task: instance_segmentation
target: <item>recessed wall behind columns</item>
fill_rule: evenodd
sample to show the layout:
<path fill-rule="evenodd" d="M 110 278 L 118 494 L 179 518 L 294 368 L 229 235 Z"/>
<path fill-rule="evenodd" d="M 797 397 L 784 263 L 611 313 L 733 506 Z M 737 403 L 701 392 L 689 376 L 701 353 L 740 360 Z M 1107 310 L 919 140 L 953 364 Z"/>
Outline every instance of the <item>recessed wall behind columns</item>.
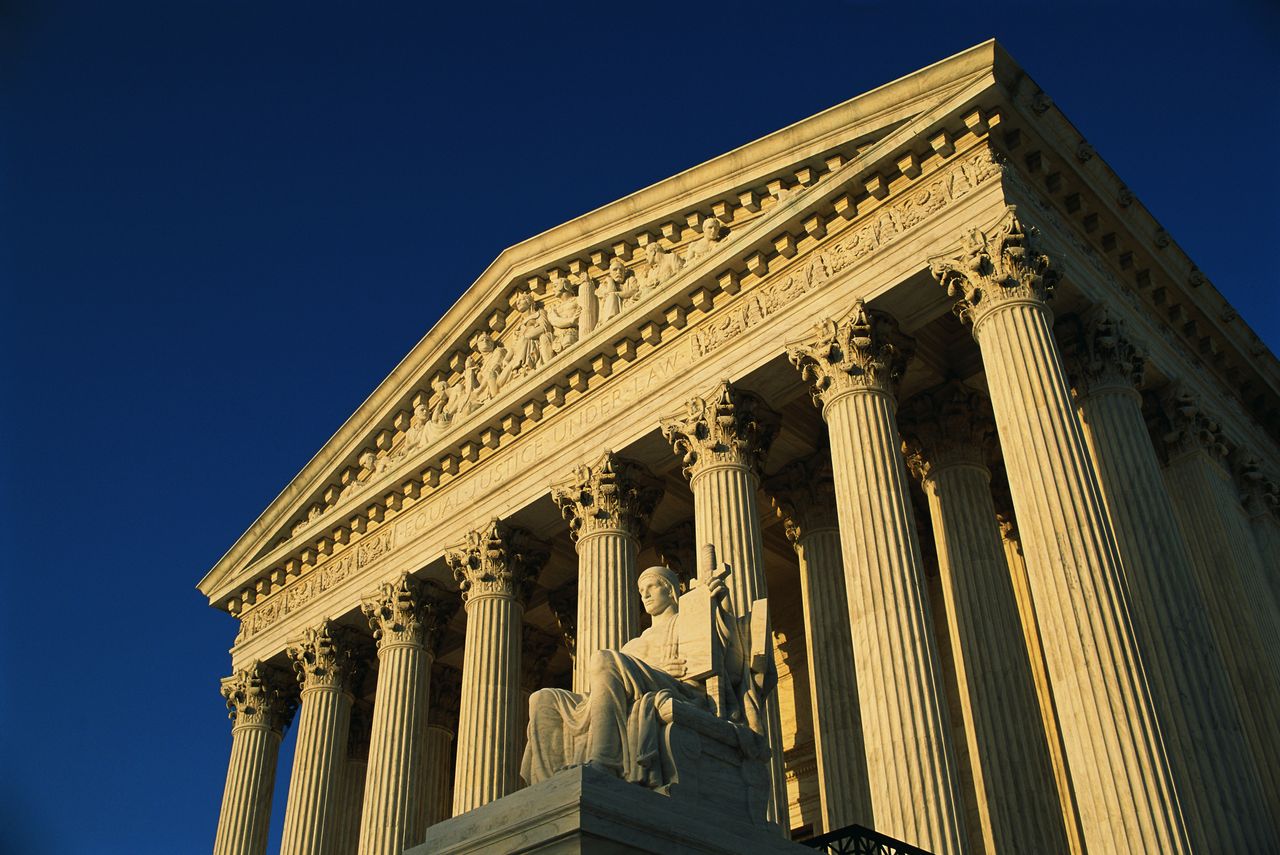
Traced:
<path fill-rule="evenodd" d="M 320 591 L 316 567 L 309 572 L 317 589 L 304 598 L 287 589 L 272 595 L 299 600 L 289 614 L 238 643 L 232 652 L 236 668 L 256 658 L 264 659 L 281 649 L 298 628 L 351 609 L 368 590 L 400 573 L 435 565 L 446 548 L 459 542 L 464 531 L 491 517 L 507 518 L 546 494 L 549 484 L 561 479 L 572 467 L 610 448 L 620 452 L 655 428 L 660 417 L 679 411 L 690 396 L 704 394 L 723 377 L 736 381 L 780 355 L 786 341 L 806 334 L 818 318 L 843 316 L 858 296 L 894 313 L 907 332 L 948 312 L 949 302 L 939 288 L 921 274 L 930 251 L 950 245 L 970 224 L 994 221 L 1006 204 L 999 179 L 993 177 L 900 233 L 803 295 L 764 315 L 753 309 L 752 298 L 763 288 L 801 271 L 809 256 L 799 255 L 774 270 L 759 284 L 734 295 L 717 293 L 715 310 L 705 321 L 687 328 L 630 363 L 622 364 L 607 378 L 595 377 L 588 391 L 446 483 L 428 491 L 364 538 L 366 559 L 348 575 Z M 735 335 L 695 338 L 717 323 L 734 316 L 751 318 Z M 292 581 L 289 588 L 306 586 L 306 578 Z"/>

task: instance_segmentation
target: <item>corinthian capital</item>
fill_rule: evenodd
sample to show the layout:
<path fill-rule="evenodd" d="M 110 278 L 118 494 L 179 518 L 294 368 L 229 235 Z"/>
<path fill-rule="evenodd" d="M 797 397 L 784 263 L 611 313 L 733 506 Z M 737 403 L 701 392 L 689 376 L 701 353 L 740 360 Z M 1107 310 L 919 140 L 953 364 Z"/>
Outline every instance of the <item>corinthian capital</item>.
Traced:
<path fill-rule="evenodd" d="M 813 385 L 814 400 L 823 406 L 848 393 L 859 391 L 879 391 L 893 396 L 907 364 L 914 351 L 914 341 L 900 331 L 895 320 L 889 314 L 868 308 L 862 300 L 857 300 L 847 318 L 838 322 L 827 319 L 818 324 L 812 339 L 786 347 L 789 359 Z"/>
<path fill-rule="evenodd" d="M 806 535 L 817 529 L 838 527 L 834 481 L 830 456 L 825 450 L 794 461 L 766 480 L 765 488 L 775 512 L 782 521 L 788 538 L 794 545 Z"/>
<path fill-rule="evenodd" d="M 346 631 L 326 619 L 317 627 L 305 630 L 302 638 L 292 643 L 285 651 L 291 661 L 300 686 L 304 691 L 313 688 L 328 688 L 352 691 L 359 666 L 359 659 L 352 639 Z"/>
<path fill-rule="evenodd" d="M 221 693 L 225 699 L 233 727 L 250 726 L 262 726 L 282 733 L 292 719 L 297 703 L 287 672 L 254 661 L 247 668 L 239 670 L 221 681 Z"/>
<path fill-rule="evenodd" d="M 446 552 L 445 557 L 459 585 L 464 603 L 474 596 L 499 596 L 512 597 L 523 601 L 549 555 L 549 549 L 525 530 L 509 526 L 494 518 L 483 528 L 468 532 L 462 545 Z"/>
<path fill-rule="evenodd" d="M 1246 454 L 1239 454 L 1235 462 L 1234 472 L 1246 512 L 1250 518 L 1262 517 L 1268 514 L 1280 514 L 1280 484 L 1263 470 L 1260 461 Z"/>
<path fill-rule="evenodd" d="M 621 531 L 637 539 L 642 536 L 655 507 L 663 493 L 662 483 L 640 464 L 607 451 L 594 465 L 576 466 L 569 481 L 551 488 L 551 496 L 569 525 L 571 538 L 575 541 L 601 531 Z"/>
<path fill-rule="evenodd" d="M 1127 335 L 1122 321 L 1103 305 L 1099 305 L 1081 317 L 1067 316 L 1058 323 L 1056 328 L 1072 386 L 1078 395 L 1084 397 L 1107 388 L 1134 391 L 1141 385 L 1146 359 Z"/>
<path fill-rule="evenodd" d="M 987 231 L 972 229 L 966 234 L 958 250 L 929 259 L 931 273 L 947 290 L 947 295 L 961 298 L 956 305 L 957 314 L 976 328 L 991 310 L 1010 303 L 1033 301 L 1045 305 L 1051 297 L 1059 276 L 1057 271 L 1050 269 L 1050 257 L 1036 251 L 1034 241 L 1037 231 L 1034 227 L 1024 226 L 1017 217 L 1015 206 L 1010 205 L 995 226 Z"/>
<path fill-rule="evenodd" d="M 433 597 L 426 585 L 407 572 L 394 581 L 381 584 L 375 593 L 362 603 L 362 608 L 380 648 L 396 644 L 433 645 L 440 630 L 452 612 L 454 607 L 441 597 Z"/>
<path fill-rule="evenodd" d="M 917 478 L 925 482 L 932 473 L 951 465 L 964 464 L 986 468 L 987 453 L 995 433 L 994 419 L 989 401 L 985 396 L 957 380 L 952 380 L 914 396 L 903 404 L 899 412 L 899 425 L 908 466 Z"/>
<path fill-rule="evenodd" d="M 691 479 L 712 466 L 729 464 L 745 465 L 758 477 L 762 469 L 764 458 L 778 431 L 780 417 L 756 395 L 733 387 L 723 380 L 708 397 L 694 397 L 687 403 L 685 413 L 661 421 L 662 433 L 682 459 L 682 472 Z"/>
<path fill-rule="evenodd" d="M 1152 416 L 1148 419 L 1148 426 L 1159 450 L 1163 451 L 1167 461 L 1197 451 L 1204 451 L 1216 460 L 1225 464 L 1227 448 L 1217 423 L 1202 410 L 1191 393 L 1175 382 L 1156 398 Z"/>

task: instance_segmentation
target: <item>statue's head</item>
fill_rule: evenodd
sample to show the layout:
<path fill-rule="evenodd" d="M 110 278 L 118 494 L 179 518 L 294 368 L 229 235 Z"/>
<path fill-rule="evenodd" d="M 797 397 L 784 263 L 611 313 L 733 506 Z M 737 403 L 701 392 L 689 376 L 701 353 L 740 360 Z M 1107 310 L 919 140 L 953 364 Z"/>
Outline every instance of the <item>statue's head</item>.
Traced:
<path fill-rule="evenodd" d="M 639 576 L 638 587 L 644 609 L 649 615 L 654 616 L 678 609 L 679 590 L 678 585 L 678 577 L 672 569 L 664 566 L 654 566 L 646 569 Z"/>
<path fill-rule="evenodd" d="M 723 224 L 716 216 L 703 221 L 701 229 L 703 236 L 711 241 L 718 241 L 722 235 Z"/>

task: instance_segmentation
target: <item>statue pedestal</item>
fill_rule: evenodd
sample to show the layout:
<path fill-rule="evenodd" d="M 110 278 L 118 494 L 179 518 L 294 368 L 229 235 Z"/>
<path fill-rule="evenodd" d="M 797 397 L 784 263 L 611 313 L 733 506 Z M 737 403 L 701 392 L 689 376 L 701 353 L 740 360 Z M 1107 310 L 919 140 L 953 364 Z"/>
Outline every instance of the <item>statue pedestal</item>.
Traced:
<path fill-rule="evenodd" d="M 802 855 L 813 851 L 785 839 L 775 825 L 753 825 L 740 816 L 729 815 L 698 797 L 666 796 L 592 768 L 580 767 L 560 772 L 549 779 L 429 828 L 423 844 L 406 851 L 406 855 L 455 855 L 529 853 L 540 855 L 618 855 L 633 853 L 741 855 L 747 853 Z"/>

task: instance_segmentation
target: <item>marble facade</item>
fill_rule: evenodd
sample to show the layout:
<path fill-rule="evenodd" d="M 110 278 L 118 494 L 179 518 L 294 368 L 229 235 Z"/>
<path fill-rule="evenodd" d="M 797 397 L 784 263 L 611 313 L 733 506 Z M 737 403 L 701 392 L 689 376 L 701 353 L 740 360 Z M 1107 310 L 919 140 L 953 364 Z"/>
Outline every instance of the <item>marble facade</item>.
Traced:
<path fill-rule="evenodd" d="M 856 822 L 934 853 L 1275 851 L 1280 848 L 1280 749 L 1273 721 L 1280 698 L 1280 363 L 1051 101 L 996 43 L 987 42 L 505 250 L 202 580 L 199 591 L 241 623 L 222 688 L 231 716 L 230 759 L 214 852 L 262 855 L 275 776 L 290 774 L 283 853 L 397 855 L 423 841 L 428 827 L 517 793 L 530 693 L 542 687 L 588 692 L 595 651 L 619 648 L 647 626 L 635 589 L 640 567 L 666 563 L 686 581 L 697 575 L 697 545 L 715 544 L 735 604 L 767 597 L 778 681 L 759 724 L 773 748 L 769 818 L 798 840 Z M 297 736 L 292 769 L 275 768 L 287 727 Z"/>

